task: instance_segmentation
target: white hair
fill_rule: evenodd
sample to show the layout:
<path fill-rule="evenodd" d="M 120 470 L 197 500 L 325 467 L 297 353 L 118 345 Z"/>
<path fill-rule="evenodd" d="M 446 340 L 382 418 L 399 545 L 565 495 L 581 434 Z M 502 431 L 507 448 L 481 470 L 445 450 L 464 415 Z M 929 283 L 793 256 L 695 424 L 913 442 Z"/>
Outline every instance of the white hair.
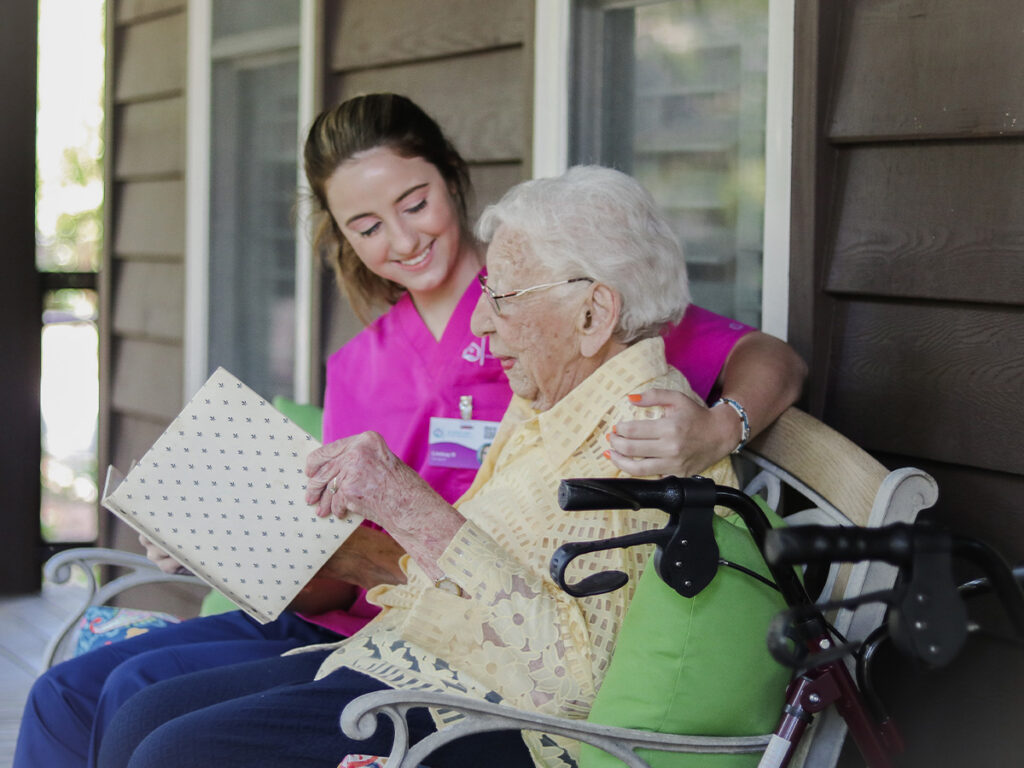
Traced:
<path fill-rule="evenodd" d="M 619 292 L 622 308 L 615 337 L 626 344 L 659 334 L 666 324 L 678 322 L 691 301 L 684 257 L 678 240 L 651 195 L 633 178 L 621 172 L 597 166 L 575 166 L 560 176 L 523 182 L 510 189 L 498 203 L 486 207 L 477 224 L 477 234 L 483 243 L 489 243 L 502 225 L 525 238 L 533 254 L 559 278 L 589 277 Z"/>

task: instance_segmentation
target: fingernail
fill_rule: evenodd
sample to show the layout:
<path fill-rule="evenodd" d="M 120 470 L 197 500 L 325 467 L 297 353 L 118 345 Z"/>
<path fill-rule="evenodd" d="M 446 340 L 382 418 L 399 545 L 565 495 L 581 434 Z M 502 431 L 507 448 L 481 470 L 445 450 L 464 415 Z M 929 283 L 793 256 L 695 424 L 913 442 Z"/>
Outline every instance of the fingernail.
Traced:
<path fill-rule="evenodd" d="M 613 425 L 612 429 L 612 433 L 617 434 L 617 425 Z"/>
<path fill-rule="evenodd" d="M 606 459 L 610 459 L 611 455 L 610 450 L 604 450 L 603 455 Z"/>
<path fill-rule="evenodd" d="M 628 397 L 629 400 L 634 403 L 638 403 L 641 400 L 642 396 L 641 394 L 629 394 Z"/>
<path fill-rule="evenodd" d="M 605 438 L 610 441 L 611 433 L 606 433 Z"/>

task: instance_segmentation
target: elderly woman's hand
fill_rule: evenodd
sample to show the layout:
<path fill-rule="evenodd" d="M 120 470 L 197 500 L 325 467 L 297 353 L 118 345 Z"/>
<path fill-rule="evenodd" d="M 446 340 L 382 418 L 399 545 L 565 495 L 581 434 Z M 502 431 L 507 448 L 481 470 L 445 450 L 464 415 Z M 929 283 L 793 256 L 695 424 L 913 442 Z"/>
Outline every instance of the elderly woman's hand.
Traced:
<path fill-rule="evenodd" d="M 307 457 L 306 472 L 308 479 L 306 502 L 317 507 L 317 514 L 323 518 L 331 514 L 343 518 L 350 513 L 359 515 L 380 525 L 415 559 L 430 577 L 436 579 L 443 575 L 435 563 L 465 520 L 457 510 L 446 502 L 410 467 L 393 454 L 381 436 L 374 432 L 367 432 L 333 442 L 316 449 Z"/>
<path fill-rule="evenodd" d="M 741 428 L 734 412 L 727 408 L 708 409 L 678 391 L 652 389 L 636 397 L 630 396 L 636 404 L 643 406 L 662 406 L 665 415 L 658 419 L 619 422 L 608 437 L 610 445 L 609 458 L 617 467 L 634 476 L 670 474 L 685 477 L 700 473 L 731 452 L 738 444 L 741 434 Z"/>

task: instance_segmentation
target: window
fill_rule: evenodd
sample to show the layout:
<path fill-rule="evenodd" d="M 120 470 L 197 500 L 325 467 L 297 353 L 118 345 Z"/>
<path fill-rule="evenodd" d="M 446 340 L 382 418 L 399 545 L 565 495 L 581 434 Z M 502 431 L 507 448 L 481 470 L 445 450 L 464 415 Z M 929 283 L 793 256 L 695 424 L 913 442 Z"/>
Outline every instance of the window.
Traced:
<path fill-rule="evenodd" d="M 789 113 L 786 102 L 791 76 L 791 50 L 778 50 L 791 42 L 792 0 L 672 0 L 657 2 L 579 0 L 570 17 L 572 48 L 568 61 L 568 154 L 570 163 L 600 163 L 631 173 L 652 192 L 672 223 L 684 247 L 694 300 L 706 307 L 785 337 L 785 286 L 788 280 Z M 543 8 L 556 3 L 538 2 L 538 29 Z M 770 302 L 775 314 L 762 310 Z"/>
<path fill-rule="evenodd" d="M 36 157 L 36 264 L 43 288 L 40 400 L 42 445 L 40 522 L 43 540 L 49 544 L 88 543 L 97 537 L 97 518 L 98 318 L 97 271 L 100 265 L 103 233 L 104 20 L 104 0 L 44 0 L 39 4 Z M 69 55 L 75 62 L 74 68 L 67 65 Z"/>
<path fill-rule="evenodd" d="M 188 227 L 188 313 L 195 326 L 187 336 L 186 396 L 190 396 L 216 367 L 223 366 L 264 396 L 283 395 L 301 400 L 308 398 L 308 351 L 310 343 L 307 279 L 309 242 L 297 224 L 297 174 L 301 133 L 310 119 L 304 87 L 303 28 L 311 19 L 312 2 L 281 1 L 253 3 L 242 0 L 210 0 L 196 4 L 191 40 L 199 40 L 192 64 L 195 84 L 201 75 L 205 87 L 191 87 L 189 97 L 197 99 L 196 120 L 190 126 L 190 195 Z"/>

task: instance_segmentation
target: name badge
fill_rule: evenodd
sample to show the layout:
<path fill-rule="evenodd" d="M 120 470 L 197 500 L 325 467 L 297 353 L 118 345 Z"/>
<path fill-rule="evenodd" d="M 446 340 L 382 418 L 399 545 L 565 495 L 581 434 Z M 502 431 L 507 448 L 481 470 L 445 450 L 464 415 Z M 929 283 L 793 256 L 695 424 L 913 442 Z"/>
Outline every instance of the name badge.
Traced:
<path fill-rule="evenodd" d="M 428 450 L 428 465 L 454 468 L 478 469 L 497 432 L 499 422 L 465 419 L 431 417 L 429 429 Z"/>

